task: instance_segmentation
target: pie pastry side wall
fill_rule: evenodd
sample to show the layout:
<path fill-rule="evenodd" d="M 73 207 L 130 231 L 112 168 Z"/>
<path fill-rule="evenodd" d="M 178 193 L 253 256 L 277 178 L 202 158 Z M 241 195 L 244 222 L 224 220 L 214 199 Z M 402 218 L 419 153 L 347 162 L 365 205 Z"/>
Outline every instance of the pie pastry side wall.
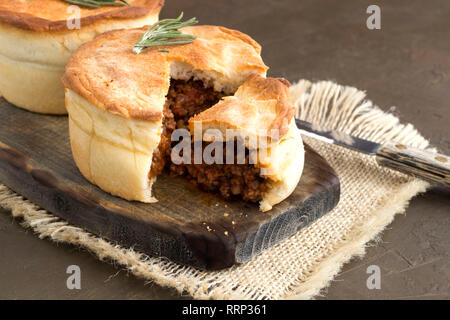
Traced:
<path fill-rule="evenodd" d="M 85 178 L 105 191 L 129 200 L 136 200 L 144 202 L 153 202 L 157 200 L 151 196 L 151 185 L 153 181 L 149 180 L 148 175 L 150 171 L 153 151 L 158 145 L 160 140 L 162 121 L 149 121 L 126 118 L 99 109 L 70 89 L 66 89 L 66 104 L 69 114 L 69 128 L 72 151 L 75 162 Z"/>
<path fill-rule="evenodd" d="M 260 205 L 260 211 L 267 211 L 273 208 L 272 206 L 284 200 L 293 192 L 297 185 L 303 172 L 304 162 L 304 148 L 303 143 L 299 129 L 296 126 L 294 119 L 290 124 L 289 130 L 285 137 L 268 152 L 268 157 L 258 156 L 259 165 L 263 170 L 261 174 L 272 181 L 270 190 L 264 195 Z"/>

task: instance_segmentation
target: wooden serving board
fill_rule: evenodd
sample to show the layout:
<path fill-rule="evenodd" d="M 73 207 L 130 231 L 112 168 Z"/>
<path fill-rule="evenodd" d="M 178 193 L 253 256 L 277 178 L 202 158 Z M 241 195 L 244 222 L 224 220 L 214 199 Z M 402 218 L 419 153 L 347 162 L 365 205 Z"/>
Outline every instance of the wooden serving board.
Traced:
<path fill-rule="evenodd" d="M 21 195 L 72 224 L 127 247 L 132 247 L 151 256 L 163 256 L 177 262 L 203 269 L 219 269 L 247 261 L 264 250 L 296 232 L 332 209 L 338 203 L 340 192 L 339 179 L 334 171 L 321 156 L 305 145 L 306 155 L 304 171 L 299 185 L 291 196 L 268 212 L 260 212 L 257 205 L 237 200 L 225 201 L 218 197 L 198 190 L 182 178 L 175 178 L 162 174 L 152 188 L 159 202 L 152 204 L 130 202 L 107 194 L 83 178 L 72 159 L 68 134 L 67 117 L 40 115 L 16 108 L 0 97 L 0 181 Z"/>

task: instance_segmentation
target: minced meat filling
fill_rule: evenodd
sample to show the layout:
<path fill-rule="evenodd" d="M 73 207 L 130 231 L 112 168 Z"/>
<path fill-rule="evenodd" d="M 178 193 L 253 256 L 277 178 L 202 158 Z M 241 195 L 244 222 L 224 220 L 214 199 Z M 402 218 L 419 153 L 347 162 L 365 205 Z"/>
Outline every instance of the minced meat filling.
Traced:
<path fill-rule="evenodd" d="M 205 88 L 203 82 L 198 80 L 188 80 L 190 81 L 176 80 L 172 79 L 170 87 L 168 92 L 167 99 L 170 103 L 170 108 L 176 120 L 176 124 L 177 128 L 187 128 L 188 120 L 193 116 L 215 105 L 225 94 L 220 92 L 216 92 L 212 87 Z"/>
<path fill-rule="evenodd" d="M 260 175 L 260 169 L 249 163 L 249 152 L 245 148 L 245 164 L 237 164 L 237 148 L 235 144 L 234 156 L 234 164 L 226 164 L 226 148 L 223 152 L 223 164 L 184 164 L 176 165 L 171 163 L 169 169 L 171 174 L 185 176 L 190 182 L 204 190 L 210 192 L 218 192 L 222 197 L 227 198 L 240 195 L 245 201 L 258 201 L 262 199 L 262 194 L 268 190 L 267 180 L 263 179 Z M 194 149 L 192 145 L 191 152 L 191 159 L 194 159 Z M 203 149 L 209 144 L 203 143 Z"/>
<path fill-rule="evenodd" d="M 218 102 L 225 94 L 215 91 L 211 88 L 205 88 L 202 81 L 192 80 L 187 81 L 179 80 L 172 80 L 167 97 L 167 101 L 164 108 L 163 130 L 160 143 L 154 152 L 153 157 L 150 177 L 154 177 L 161 173 L 167 163 L 171 163 L 168 167 L 170 174 L 184 176 L 192 183 L 206 191 L 219 193 L 223 197 L 239 196 L 248 201 L 257 201 L 261 200 L 263 193 L 268 190 L 268 181 L 259 176 L 260 170 L 249 162 L 248 150 L 246 150 L 245 164 L 184 164 L 176 165 L 170 162 L 171 144 L 171 134 L 175 128 L 186 128 L 189 118 L 209 108 Z M 207 143 L 203 143 L 204 148 Z M 191 149 L 194 152 L 193 145 Z"/>
<path fill-rule="evenodd" d="M 170 109 L 169 101 L 166 101 L 163 112 L 163 130 L 161 134 L 161 139 L 158 146 L 154 151 L 152 160 L 151 169 L 149 175 L 150 178 L 156 177 L 158 175 L 162 172 L 167 162 L 170 158 L 171 148 L 171 134 L 175 129 L 176 126 L 174 116 Z"/>

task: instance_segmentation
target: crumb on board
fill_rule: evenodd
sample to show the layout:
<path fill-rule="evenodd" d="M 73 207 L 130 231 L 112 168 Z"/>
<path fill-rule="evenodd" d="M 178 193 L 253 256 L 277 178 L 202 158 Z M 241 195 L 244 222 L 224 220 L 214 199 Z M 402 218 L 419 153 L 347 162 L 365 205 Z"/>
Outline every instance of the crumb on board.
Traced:
<path fill-rule="evenodd" d="M 224 231 L 224 235 L 227 236 L 228 236 L 228 231 Z"/>
<path fill-rule="evenodd" d="M 230 215 L 227 213 L 222 214 L 226 217 L 228 217 Z"/>

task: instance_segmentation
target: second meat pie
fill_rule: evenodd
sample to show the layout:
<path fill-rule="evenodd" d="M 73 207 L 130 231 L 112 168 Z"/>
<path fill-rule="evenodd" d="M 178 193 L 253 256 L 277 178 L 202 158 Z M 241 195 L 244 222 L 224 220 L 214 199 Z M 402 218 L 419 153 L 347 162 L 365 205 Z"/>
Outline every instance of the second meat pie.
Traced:
<path fill-rule="evenodd" d="M 261 47 L 248 36 L 237 31 L 214 26 L 183 27 L 183 33 L 196 35 L 197 39 L 191 44 L 167 47 L 162 51 L 157 47 L 148 49 L 138 55 L 132 52 L 133 45 L 145 30 L 139 29 L 113 31 L 99 36 L 92 42 L 84 44 L 70 59 L 63 80 L 66 90 L 66 105 L 69 115 L 70 137 L 74 159 L 82 174 L 90 181 L 109 193 L 131 200 L 146 202 L 157 201 L 152 195 L 152 185 L 156 178 L 165 168 L 173 174 L 184 176 L 201 189 L 219 194 L 224 197 L 239 197 L 248 201 L 259 202 L 262 211 L 266 211 L 289 196 L 295 188 L 302 173 L 304 157 L 302 140 L 293 120 L 295 110 L 289 100 L 289 84 L 286 80 L 264 77 L 267 69 L 260 56 Z M 244 145 L 243 163 L 226 164 L 202 162 L 197 164 L 188 162 L 174 163 L 170 155 L 174 144 L 169 137 L 176 128 L 196 129 L 201 124 L 201 136 L 203 150 L 213 144 L 229 139 Z M 226 129 L 233 129 L 238 135 L 228 138 Z M 268 140 L 264 148 L 251 142 Z M 222 139 L 210 132 L 223 133 Z M 224 159 L 228 150 L 223 150 Z"/>
<path fill-rule="evenodd" d="M 159 12 L 163 4 L 163 0 L 128 0 L 129 6 L 104 6 L 100 8 L 76 7 L 72 4 L 62 0 L 0 0 L 0 93 L 11 103 L 19 107 L 35 112 L 53 114 L 65 114 L 66 110 L 64 106 L 64 89 L 60 80 L 64 72 L 64 68 L 71 54 L 82 44 L 93 39 L 97 35 L 107 31 L 122 28 L 133 28 L 151 24 L 158 20 Z"/>

